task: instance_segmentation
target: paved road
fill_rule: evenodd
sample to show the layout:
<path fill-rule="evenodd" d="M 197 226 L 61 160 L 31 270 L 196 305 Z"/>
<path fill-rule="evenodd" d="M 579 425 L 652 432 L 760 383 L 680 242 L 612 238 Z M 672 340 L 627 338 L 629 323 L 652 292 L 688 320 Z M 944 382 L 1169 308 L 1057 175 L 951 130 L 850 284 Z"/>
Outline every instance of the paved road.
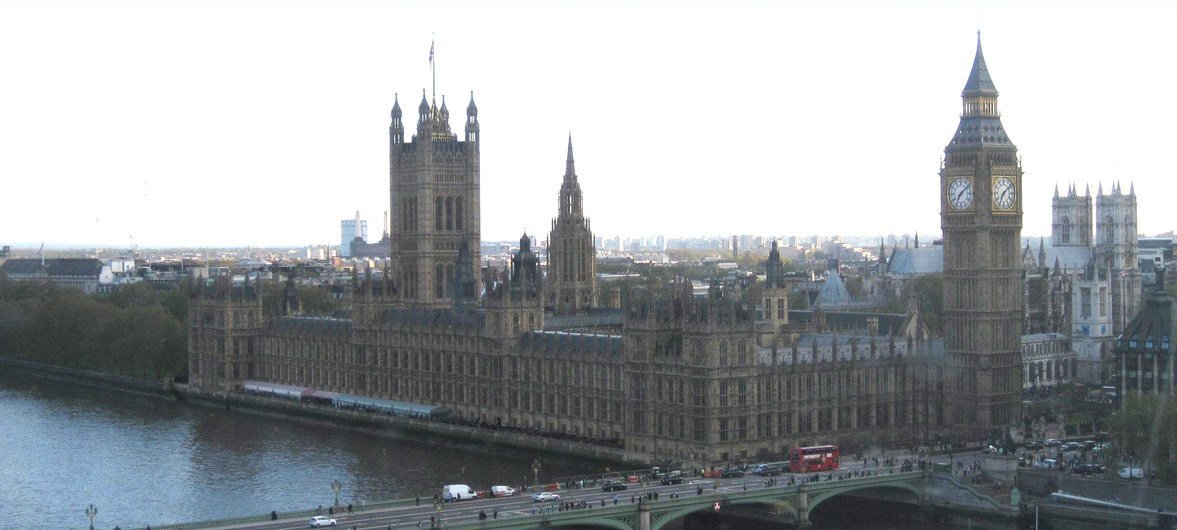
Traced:
<path fill-rule="evenodd" d="M 557 491 L 560 501 L 540 503 L 533 502 L 529 493 L 506 498 L 482 499 L 443 504 L 439 512 L 431 503 L 432 499 L 422 499 L 422 506 L 412 506 L 346 515 L 335 515 L 340 530 L 355 527 L 364 530 L 396 528 L 430 528 L 430 515 L 449 524 L 474 522 L 478 520 L 479 511 L 485 511 L 489 518 L 497 509 L 499 518 L 533 515 L 533 510 L 549 509 L 555 511 L 560 503 L 588 502 L 592 507 L 600 508 L 602 502 L 609 506 L 631 503 L 631 497 L 635 498 L 649 492 L 657 492 L 660 499 L 669 499 L 672 493 L 684 496 L 697 496 L 700 488 L 704 489 L 702 495 L 765 488 L 764 482 L 768 478 L 776 478 L 776 488 L 788 487 L 790 477 L 800 481 L 800 475 L 785 474 L 775 477 L 762 477 L 749 474 L 743 478 L 686 480 L 683 484 L 664 486 L 656 482 L 643 487 L 639 484 L 629 485 L 627 491 L 603 492 L 599 487 Z M 257 530 L 291 530 L 307 528 L 307 517 L 295 519 L 233 526 L 229 528 L 245 528 Z M 862 461 L 845 464 L 839 472 L 861 470 Z M 872 463 L 867 469 L 875 469 Z"/>

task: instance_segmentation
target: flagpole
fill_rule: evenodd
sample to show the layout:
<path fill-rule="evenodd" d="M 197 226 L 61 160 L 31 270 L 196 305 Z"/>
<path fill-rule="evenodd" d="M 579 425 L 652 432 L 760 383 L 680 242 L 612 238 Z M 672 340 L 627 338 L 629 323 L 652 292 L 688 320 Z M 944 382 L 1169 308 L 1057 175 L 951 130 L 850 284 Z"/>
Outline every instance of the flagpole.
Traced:
<path fill-rule="evenodd" d="M 432 97 L 433 103 L 436 103 L 436 65 L 434 56 L 435 44 L 435 32 L 432 42 L 431 40 L 431 45 L 430 62 L 432 77 Z"/>

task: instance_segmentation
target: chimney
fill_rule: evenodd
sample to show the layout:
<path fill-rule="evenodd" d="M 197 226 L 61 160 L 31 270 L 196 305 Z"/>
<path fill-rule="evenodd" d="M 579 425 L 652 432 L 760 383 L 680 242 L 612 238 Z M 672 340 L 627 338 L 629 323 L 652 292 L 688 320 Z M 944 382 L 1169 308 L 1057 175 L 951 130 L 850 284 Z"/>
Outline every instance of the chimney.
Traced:
<path fill-rule="evenodd" d="M 390 235 L 389 217 L 389 213 L 386 209 L 383 214 L 383 235 Z"/>

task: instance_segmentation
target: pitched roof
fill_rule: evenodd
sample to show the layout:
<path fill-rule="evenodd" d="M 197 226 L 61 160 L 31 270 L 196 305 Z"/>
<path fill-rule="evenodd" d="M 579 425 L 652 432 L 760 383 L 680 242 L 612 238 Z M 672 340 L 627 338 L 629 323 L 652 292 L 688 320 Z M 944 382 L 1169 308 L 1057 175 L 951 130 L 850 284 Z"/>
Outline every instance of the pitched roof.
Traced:
<path fill-rule="evenodd" d="M 895 249 L 888 265 L 888 273 L 895 274 L 919 275 L 943 272 L 943 246 L 935 245 L 930 247 Z"/>
<path fill-rule="evenodd" d="M 1142 354 L 1148 352 L 1173 354 L 1175 350 L 1172 340 L 1174 333 L 1173 323 L 1174 301 L 1161 284 L 1155 292 L 1151 294 L 1141 309 L 1116 340 L 1114 344 L 1114 351 L 1118 353 Z"/>
<path fill-rule="evenodd" d="M 982 51 L 980 35 L 978 31 L 977 46 L 974 61 L 970 74 L 963 91 L 961 95 L 988 95 L 997 96 L 998 93 L 990 76 Z"/>
<path fill-rule="evenodd" d="M 44 260 L 44 269 L 49 277 L 97 277 L 101 272 L 104 265 L 102 261 L 94 258 L 57 258 Z M 42 269 L 41 259 L 20 258 L 7 260 L 0 267 L 8 275 L 31 275 L 40 273 Z"/>

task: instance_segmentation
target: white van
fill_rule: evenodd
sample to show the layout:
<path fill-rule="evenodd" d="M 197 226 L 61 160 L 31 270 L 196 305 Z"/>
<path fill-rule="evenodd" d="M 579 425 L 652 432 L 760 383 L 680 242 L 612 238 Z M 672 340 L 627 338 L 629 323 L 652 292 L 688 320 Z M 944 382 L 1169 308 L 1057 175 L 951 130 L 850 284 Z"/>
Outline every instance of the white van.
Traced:
<path fill-rule="evenodd" d="M 512 496 L 516 494 L 516 490 L 508 486 L 497 485 L 499 486 L 492 486 L 490 490 L 493 497 L 501 497 Z"/>
<path fill-rule="evenodd" d="M 447 485 L 443 487 L 441 497 L 446 502 L 472 499 L 476 498 L 476 492 L 467 485 L 457 484 L 455 485 Z"/>

